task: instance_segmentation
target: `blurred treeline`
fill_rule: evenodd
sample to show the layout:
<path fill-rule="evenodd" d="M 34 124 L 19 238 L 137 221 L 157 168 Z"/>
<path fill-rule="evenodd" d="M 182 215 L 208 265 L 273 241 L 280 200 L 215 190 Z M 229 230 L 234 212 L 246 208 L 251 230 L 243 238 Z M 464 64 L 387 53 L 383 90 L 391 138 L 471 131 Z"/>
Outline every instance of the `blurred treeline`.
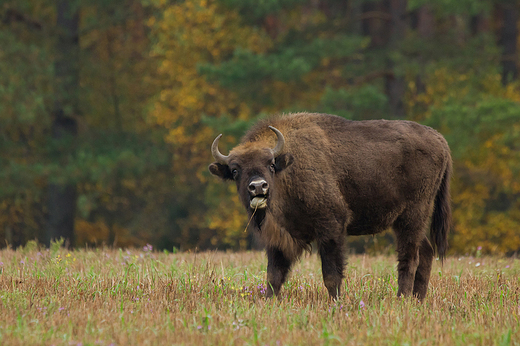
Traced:
<path fill-rule="evenodd" d="M 208 174 L 211 141 L 222 131 L 221 151 L 229 150 L 253 121 L 271 113 L 298 111 L 328 112 L 352 119 L 408 119 L 431 125 L 445 135 L 452 149 L 455 169 L 452 187 L 454 221 L 450 244 L 453 252 L 470 252 L 481 246 L 485 252 L 510 253 L 520 250 L 520 85 L 517 79 L 519 8 L 517 1 L 491 0 L 156 0 L 3 0 L 0 5 L 0 244 L 17 246 L 36 238 L 43 243 L 63 235 L 72 246 L 99 245 L 133 246 L 148 243 L 167 250 L 196 248 L 244 249 L 251 246 L 251 236 L 244 231 L 247 221 L 232 184 L 224 184 Z"/>

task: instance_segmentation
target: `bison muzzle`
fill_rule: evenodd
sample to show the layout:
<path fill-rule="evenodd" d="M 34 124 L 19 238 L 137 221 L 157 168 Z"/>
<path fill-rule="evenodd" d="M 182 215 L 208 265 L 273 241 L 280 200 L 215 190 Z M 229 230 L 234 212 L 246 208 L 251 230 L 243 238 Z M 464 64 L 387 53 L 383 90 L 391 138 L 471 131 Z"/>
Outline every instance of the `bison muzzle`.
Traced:
<path fill-rule="evenodd" d="M 250 129 L 239 144 L 225 157 L 218 148 L 219 135 L 212 144 L 212 154 L 216 161 L 208 167 L 211 173 L 225 180 L 234 180 L 241 200 L 252 220 L 253 227 L 265 244 L 268 261 L 267 273 L 268 287 L 267 296 L 278 295 L 292 265 L 315 240 L 321 259 L 324 283 L 332 299 L 338 296 L 344 274 L 344 243 L 347 235 L 365 235 L 379 233 L 391 227 L 395 232 L 398 257 L 398 296 L 415 296 L 422 300 L 426 295 L 435 249 L 442 261 L 448 245 L 447 238 L 451 216 L 449 187 L 452 164 L 448 144 L 442 136 L 432 128 L 408 121 L 350 121 L 333 115 L 298 113 L 262 120 Z M 426 232 L 429 221 L 431 244 Z"/>

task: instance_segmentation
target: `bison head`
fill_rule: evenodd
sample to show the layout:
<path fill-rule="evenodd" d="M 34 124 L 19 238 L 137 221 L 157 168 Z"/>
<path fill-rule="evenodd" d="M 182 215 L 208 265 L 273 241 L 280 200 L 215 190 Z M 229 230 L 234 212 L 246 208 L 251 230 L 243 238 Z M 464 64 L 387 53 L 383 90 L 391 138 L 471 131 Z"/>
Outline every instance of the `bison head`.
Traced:
<path fill-rule="evenodd" d="M 249 213 L 256 209 L 263 210 L 268 208 L 272 196 L 274 192 L 275 175 L 285 169 L 292 163 L 293 159 L 292 155 L 287 153 L 283 153 L 285 142 L 284 136 L 279 130 L 271 126 L 268 127 L 277 135 L 277 142 L 274 149 L 264 146 L 263 142 L 246 142 L 234 148 L 227 157 L 219 152 L 218 145 L 219 140 L 222 135 L 217 136 L 212 145 L 212 153 L 216 162 L 210 164 L 209 169 L 211 173 L 225 180 L 233 180 L 236 182 L 237 190 L 242 201 Z"/>

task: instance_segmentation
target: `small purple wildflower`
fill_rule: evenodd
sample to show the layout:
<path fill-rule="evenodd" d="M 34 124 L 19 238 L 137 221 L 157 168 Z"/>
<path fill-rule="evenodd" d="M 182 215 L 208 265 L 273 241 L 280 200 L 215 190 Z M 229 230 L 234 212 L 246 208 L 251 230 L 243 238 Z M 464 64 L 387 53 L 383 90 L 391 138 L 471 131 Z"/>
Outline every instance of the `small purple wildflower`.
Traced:
<path fill-rule="evenodd" d="M 25 264 L 24 260 L 22 260 L 21 259 L 20 264 L 24 265 L 22 264 Z"/>
<path fill-rule="evenodd" d="M 154 247 L 150 244 L 148 243 L 143 247 L 143 251 L 148 252 L 152 252 L 153 248 Z"/>
<path fill-rule="evenodd" d="M 62 307 L 61 307 L 57 310 L 62 311 L 66 308 Z"/>
<path fill-rule="evenodd" d="M 359 308 L 364 310 L 365 309 L 366 309 L 365 303 L 361 300 L 359 304 Z"/>
<path fill-rule="evenodd" d="M 197 326 L 198 331 L 199 330 L 202 329 L 202 326 L 198 325 L 200 326 Z"/>
<path fill-rule="evenodd" d="M 511 265 L 506 265 L 505 268 L 509 268 L 510 266 Z"/>
<path fill-rule="evenodd" d="M 481 251 L 482 250 L 482 246 L 478 246 L 477 249 L 477 251 Z"/>

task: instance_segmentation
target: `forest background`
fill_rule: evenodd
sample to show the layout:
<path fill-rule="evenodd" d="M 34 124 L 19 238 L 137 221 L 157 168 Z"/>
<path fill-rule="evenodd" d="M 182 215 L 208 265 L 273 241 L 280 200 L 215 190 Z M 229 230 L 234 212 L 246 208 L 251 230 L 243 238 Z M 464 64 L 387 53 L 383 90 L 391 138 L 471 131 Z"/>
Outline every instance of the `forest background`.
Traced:
<path fill-rule="evenodd" d="M 206 171 L 211 160 L 210 145 L 217 134 L 222 133 L 221 152 L 231 149 L 251 123 L 270 114 L 296 111 L 325 112 L 351 119 L 410 119 L 436 128 L 448 139 L 454 159 L 452 190 L 454 219 L 450 240 L 452 253 L 517 253 L 520 247 L 520 84 L 518 80 L 519 2 L 504 0 L 163 0 L 4 0 L 0 2 L 0 246 L 20 246 L 33 239 L 48 244 L 52 238 L 64 237 L 69 246 L 141 246 L 148 243 L 159 249 L 249 249 L 256 243 L 245 229 L 247 220 L 232 184 L 224 184 Z M 392 240 L 390 235 L 355 239 L 350 244 L 355 251 L 385 250 Z"/>

